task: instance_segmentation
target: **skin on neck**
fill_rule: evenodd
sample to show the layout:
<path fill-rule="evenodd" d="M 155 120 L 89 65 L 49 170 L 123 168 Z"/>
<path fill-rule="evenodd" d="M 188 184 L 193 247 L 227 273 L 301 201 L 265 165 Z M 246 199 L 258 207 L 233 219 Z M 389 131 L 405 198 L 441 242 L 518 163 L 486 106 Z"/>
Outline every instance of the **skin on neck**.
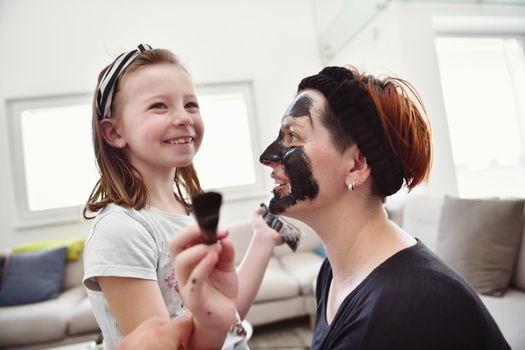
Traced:
<path fill-rule="evenodd" d="M 369 186 L 366 182 L 357 191 L 344 193 L 340 198 L 331 205 L 324 208 L 316 208 L 316 215 L 305 214 L 301 219 L 316 231 L 324 243 L 332 270 L 333 276 L 330 287 L 326 313 L 328 324 L 332 321 L 339 307 L 346 297 L 379 265 L 396 253 L 415 244 L 415 239 L 403 231 L 395 224 L 388 219 L 382 201 L 378 198 L 369 196 Z"/>
<path fill-rule="evenodd" d="M 155 207 L 169 213 L 185 215 L 187 214 L 186 210 L 180 202 L 179 203 L 173 194 L 174 189 L 173 181 L 175 174 L 175 168 L 173 171 L 167 172 L 157 172 L 153 174 L 145 172 L 141 169 L 141 173 L 148 192 L 148 203 L 150 206 Z"/>

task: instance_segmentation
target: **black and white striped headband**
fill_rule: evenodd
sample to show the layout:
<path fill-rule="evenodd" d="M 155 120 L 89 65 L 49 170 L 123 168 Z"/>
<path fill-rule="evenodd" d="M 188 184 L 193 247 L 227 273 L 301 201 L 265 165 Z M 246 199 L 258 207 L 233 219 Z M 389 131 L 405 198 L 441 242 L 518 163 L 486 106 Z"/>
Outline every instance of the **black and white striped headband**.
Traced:
<path fill-rule="evenodd" d="M 131 62 L 143 52 L 148 50 L 152 50 L 151 46 L 147 44 L 140 44 L 137 49 L 123 53 L 115 59 L 115 60 L 106 71 L 97 88 L 96 103 L 96 107 L 99 120 L 105 119 L 110 117 L 111 105 L 115 87 L 124 70 L 128 67 Z"/>

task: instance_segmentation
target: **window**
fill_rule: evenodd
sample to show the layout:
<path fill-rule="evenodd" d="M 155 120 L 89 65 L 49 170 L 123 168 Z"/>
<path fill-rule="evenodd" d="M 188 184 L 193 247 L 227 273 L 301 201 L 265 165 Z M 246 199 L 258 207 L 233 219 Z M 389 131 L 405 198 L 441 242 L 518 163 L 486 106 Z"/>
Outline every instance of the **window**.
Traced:
<path fill-rule="evenodd" d="M 436 44 L 441 79 L 458 185 L 459 195 L 465 197 L 502 196 L 525 196 L 525 99 L 525 66 L 523 38 L 516 36 L 484 37 L 479 35 L 470 37 L 449 36 L 437 37 Z"/>
<path fill-rule="evenodd" d="M 250 83 L 232 83 L 230 84 L 216 84 L 200 85 L 196 87 L 201 113 L 205 127 L 205 131 L 202 145 L 195 159 L 195 166 L 202 186 L 206 189 L 221 189 L 232 198 L 237 198 L 249 193 L 256 194 L 264 189 L 262 178 L 261 167 L 256 164 L 258 157 L 256 153 L 258 143 L 255 125 L 253 95 Z"/>
<path fill-rule="evenodd" d="M 77 220 L 81 217 L 82 207 L 98 178 L 91 137 L 91 96 L 87 94 L 54 97 L 8 100 L 10 119 L 12 153 L 18 227 L 22 227 Z M 197 90 L 205 127 L 205 137 L 195 160 L 195 165 L 204 188 L 220 190 L 228 201 L 259 194 L 263 189 L 261 170 L 255 164 L 255 152 L 257 145 L 254 125 L 255 121 L 251 87 L 249 83 L 202 85 Z"/>

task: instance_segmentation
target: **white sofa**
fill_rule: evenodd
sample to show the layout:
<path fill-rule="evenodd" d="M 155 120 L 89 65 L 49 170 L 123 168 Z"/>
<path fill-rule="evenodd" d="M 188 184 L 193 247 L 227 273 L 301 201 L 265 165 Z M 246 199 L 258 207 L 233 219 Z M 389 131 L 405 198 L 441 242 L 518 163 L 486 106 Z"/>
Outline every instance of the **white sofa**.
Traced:
<path fill-rule="evenodd" d="M 11 307 L 0 307 L 0 348 L 19 349 L 38 349 L 95 338 L 99 335 L 99 330 L 81 282 L 83 274 L 81 261 L 67 263 L 63 292 L 57 299 L 40 303 Z M 284 245 L 275 249 L 256 299 L 246 318 L 254 325 L 261 325 L 293 317 L 309 315 L 313 318 L 317 309 L 312 288 L 323 258 L 311 251 L 321 244 L 319 238 L 304 224 L 290 220 L 305 231 L 305 236 L 296 253 L 291 252 L 288 246 Z M 510 286 L 503 297 L 480 296 L 495 319 L 512 348 L 516 350 L 525 349 L 525 239 L 522 239 L 515 269 Z M 401 207 L 395 209 L 389 208 L 389 216 L 408 232 L 413 234 L 432 250 L 436 249 L 438 229 L 443 199 L 420 196 L 408 198 Z M 236 263 L 240 262 L 248 245 L 252 233 L 251 224 L 246 221 L 227 225 L 236 250 Z"/>
<path fill-rule="evenodd" d="M 0 307 L 0 348 L 19 349 L 43 349 L 68 344 L 99 339 L 100 331 L 95 319 L 84 288 L 81 284 L 83 273 L 83 264 L 81 258 L 75 261 L 67 261 L 62 291 L 58 298 L 46 301 L 23 305 L 4 307 Z"/>
<path fill-rule="evenodd" d="M 48 301 L 18 306 L 0 307 L 0 348 L 19 349 L 40 349 L 100 338 L 100 332 L 82 283 L 83 271 L 82 259 L 66 263 L 63 290 L 59 297 Z M 298 226 L 304 229 L 305 237 L 299 246 L 296 253 L 292 252 L 288 246 L 284 245 L 275 249 L 256 299 L 246 318 L 254 325 L 258 325 L 299 316 L 315 314 L 315 298 L 311 287 L 322 262 L 322 257 L 312 252 L 313 248 L 318 247 L 321 243 L 318 237 L 304 224 L 291 220 Z M 236 262 L 239 263 L 243 256 L 252 234 L 251 222 L 246 221 L 227 225 L 236 250 Z"/>
<path fill-rule="evenodd" d="M 502 297 L 497 297 L 482 295 L 480 297 L 497 323 L 512 349 L 516 350 L 525 349 L 525 212 L 523 212 L 523 222 L 522 237 L 513 275 L 508 289 Z M 431 250 L 436 251 L 440 218 L 444 199 L 427 196 L 414 196 L 407 199 L 400 208 L 388 209 L 390 217 L 408 232 L 421 240 Z"/>

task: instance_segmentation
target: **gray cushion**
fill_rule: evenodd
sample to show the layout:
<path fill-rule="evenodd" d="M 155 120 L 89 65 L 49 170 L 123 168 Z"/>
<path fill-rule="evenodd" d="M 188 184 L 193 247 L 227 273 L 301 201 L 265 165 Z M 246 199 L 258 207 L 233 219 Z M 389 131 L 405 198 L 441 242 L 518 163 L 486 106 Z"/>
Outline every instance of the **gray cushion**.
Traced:
<path fill-rule="evenodd" d="M 67 250 L 66 246 L 53 249 L 29 253 L 21 253 L 11 254 L 7 261 L 0 291 L 0 305 L 5 306 L 18 305 L 43 301 L 55 298 L 59 295 L 64 277 L 64 272 Z"/>
<path fill-rule="evenodd" d="M 511 278 L 518 251 L 521 235 L 524 200 L 460 199 L 446 196 L 440 219 L 437 247 L 437 254 L 460 274 L 480 293 L 489 295 L 500 296 L 505 292 Z"/>

